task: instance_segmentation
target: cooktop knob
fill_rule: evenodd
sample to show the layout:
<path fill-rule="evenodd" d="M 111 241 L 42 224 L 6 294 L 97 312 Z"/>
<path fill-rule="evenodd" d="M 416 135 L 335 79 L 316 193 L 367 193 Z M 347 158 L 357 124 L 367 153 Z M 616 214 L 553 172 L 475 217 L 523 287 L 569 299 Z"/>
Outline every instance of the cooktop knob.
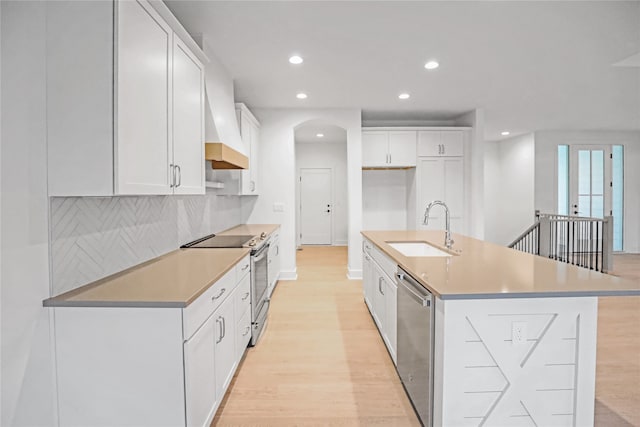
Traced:
<path fill-rule="evenodd" d="M 267 235 L 265 232 L 262 232 L 260 236 L 261 241 L 262 240 L 266 239 Z"/>
<path fill-rule="evenodd" d="M 255 246 L 256 246 L 256 242 L 255 240 L 251 240 L 248 244 L 248 246 L 252 247 Z"/>

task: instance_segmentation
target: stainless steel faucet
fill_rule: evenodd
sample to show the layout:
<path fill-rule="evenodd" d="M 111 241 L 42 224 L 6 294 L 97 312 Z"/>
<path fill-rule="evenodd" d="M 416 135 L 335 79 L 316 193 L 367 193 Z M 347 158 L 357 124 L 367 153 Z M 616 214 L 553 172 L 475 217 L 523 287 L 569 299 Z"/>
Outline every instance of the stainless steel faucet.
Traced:
<path fill-rule="evenodd" d="M 454 242 L 451 237 L 450 224 L 450 214 L 449 209 L 445 203 L 436 199 L 435 201 L 430 202 L 425 211 L 424 216 L 423 224 L 427 226 L 429 218 L 429 213 L 432 207 L 439 205 L 443 206 L 445 210 L 446 228 L 445 241 L 445 245 L 447 249 L 451 249 Z"/>

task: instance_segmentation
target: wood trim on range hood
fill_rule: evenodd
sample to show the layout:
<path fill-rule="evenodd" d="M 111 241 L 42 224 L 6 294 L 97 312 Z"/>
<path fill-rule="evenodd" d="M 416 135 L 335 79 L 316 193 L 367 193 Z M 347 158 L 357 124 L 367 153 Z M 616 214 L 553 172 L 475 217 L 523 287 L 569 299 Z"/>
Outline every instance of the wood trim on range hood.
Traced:
<path fill-rule="evenodd" d="M 249 162 L 248 157 L 221 142 L 209 143 L 211 142 L 205 142 L 205 160 L 210 161 L 213 169 L 249 169 Z"/>

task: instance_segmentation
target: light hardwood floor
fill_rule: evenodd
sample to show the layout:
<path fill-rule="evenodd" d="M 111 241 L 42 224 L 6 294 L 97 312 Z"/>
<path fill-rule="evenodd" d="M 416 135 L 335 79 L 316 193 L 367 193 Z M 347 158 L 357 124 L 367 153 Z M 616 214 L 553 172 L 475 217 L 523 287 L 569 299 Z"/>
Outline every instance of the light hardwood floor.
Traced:
<path fill-rule="evenodd" d="M 419 425 L 390 358 L 363 301 L 361 282 L 346 280 L 346 247 L 306 247 L 297 254 L 298 281 L 280 281 L 274 293 L 267 329 L 258 346 L 248 350 L 212 425 L 219 426 L 370 426 L 394 426 Z M 627 298 L 602 298 L 599 305 L 599 318 L 596 390 L 596 425 L 604 427 L 640 426 L 640 297 Z M 640 280 L 640 256 L 621 256 L 614 261 L 615 274 Z"/>

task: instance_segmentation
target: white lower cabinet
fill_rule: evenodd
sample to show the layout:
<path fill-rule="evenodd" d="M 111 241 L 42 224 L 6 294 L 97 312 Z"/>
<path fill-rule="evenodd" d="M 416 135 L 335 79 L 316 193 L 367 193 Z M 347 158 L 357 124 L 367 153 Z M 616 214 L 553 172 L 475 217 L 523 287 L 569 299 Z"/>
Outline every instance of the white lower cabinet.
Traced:
<path fill-rule="evenodd" d="M 215 345 L 217 319 L 213 314 L 198 331 L 184 344 L 185 372 L 186 422 L 188 426 L 205 426 L 210 424 L 219 399 L 216 394 Z"/>
<path fill-rule="evenodd" d="M 236 350 L 237 354 L 236 357 L 238 361 L 242 358 L 243 354 L 249 343 L 251 338 L 251 310 L 247 309 L 241 319 L 238 321 L 236 331 Z"/>
<path fill-rule="evenodd" d="M 363 255 L 363 292 L 365 301 L 372 315 L 374 314 L 373 305 L 374 290 L 373 283 L 373 279 L 374 271 L 373 260 L 365 248 Z M 374 318 L 375 321 L 375 315 Z"/>
<path fill-rule="evenodd" d="M 59 425 L 106 426 L 124 425 L 147 426 L 174 426 L 183 425 L 205 427 L 210 425 L 229 385 L 250 339 L 250 291 L 249 256 L 246 256 L 187 307 L 54 307 L 55 329 L 56 372 L 58 384 L 58 397 Z"/>
<path fill-rule="evenodd" d="M 268 257 L 269 261 L 268 268 L 268 292 L 270 297 L 275 287 L 279 277 L 280 271 L 280 260 L 279 239 L 279 235 L 276 231 L 271 237 L 269 243 L 270 244 Z"/>
<path fill-rule="evenodd" d="M 363 255 L 363 290 L 365 299 L 375 323 L 395 365 L 396 362 L 397 334 L 397 285 L 394 278 L 396 267 L 395 263 L 375 248 L 371 242 L 365 240 Z"/>
<path fill-rule="evenodd" d="M 230 296 L 214 314 L 216 326 L 215 331 L 215 373 L 216 395 L 223 396 L 227 388 L 230 383 L 238 363 L 235 345 L 234 304 L 234 299 Z"/>

